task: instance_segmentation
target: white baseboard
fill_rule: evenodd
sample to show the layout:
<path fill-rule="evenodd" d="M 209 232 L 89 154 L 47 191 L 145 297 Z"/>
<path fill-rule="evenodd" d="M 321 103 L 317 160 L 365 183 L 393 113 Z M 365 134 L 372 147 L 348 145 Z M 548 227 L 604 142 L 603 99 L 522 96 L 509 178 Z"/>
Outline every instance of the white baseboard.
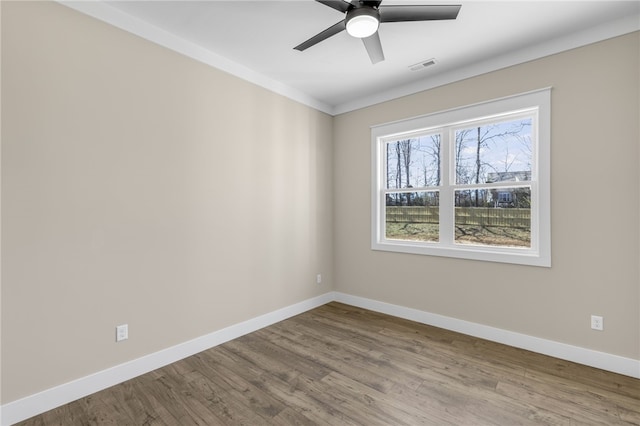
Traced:
<path fill-rule="evenodd" d="M 330 302 L 335 301 L 458 332 L 582 364 L 633 377 L 640 378 L 640 361 L 513 332 L 427 312 L 338 292 L 329 292 L 324 294 L 246 321 L 189 341 L 79 379 L 0 406 L 0 425 L 8 426 L 120 383 L 257 330 Z"/>
<path fill-rule="evenodd" d="M 8 426 L 76 400 L 125 381 L 149 372 L 257 330 L 325 304 L 335 299 L 333 291 L 277 310 L 163 350 L 142 357 L 55 387 L 6 404 L 1 407 L 1 425 Z"/>
<path fill-rule="evenodd" d="M 632 359 L 584 348 L 505 330 L 454 318 L 356 296 L 336 292 L 334 300 L 347 304 L 437 327 L 469 335 L 550 356 L 590 366 L 640 379 L 640 360 Z"/>

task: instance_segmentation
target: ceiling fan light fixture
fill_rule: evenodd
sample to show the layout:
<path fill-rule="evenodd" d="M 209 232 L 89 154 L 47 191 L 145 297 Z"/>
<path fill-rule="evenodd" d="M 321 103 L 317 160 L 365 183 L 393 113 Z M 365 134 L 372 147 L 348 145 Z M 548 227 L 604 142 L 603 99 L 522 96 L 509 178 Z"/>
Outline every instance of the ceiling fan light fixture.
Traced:
<path fill-rule="evenodd" d="M 352 10 L 347 13 L 346 22 L 346 30 L 349 35 L 358 38 L 365 38 L 371 36 L 378 30 L 379 24 L 379 16 L 377 10 L 372 8 L 363 7 L 361 8 L 357 8 Z"/>

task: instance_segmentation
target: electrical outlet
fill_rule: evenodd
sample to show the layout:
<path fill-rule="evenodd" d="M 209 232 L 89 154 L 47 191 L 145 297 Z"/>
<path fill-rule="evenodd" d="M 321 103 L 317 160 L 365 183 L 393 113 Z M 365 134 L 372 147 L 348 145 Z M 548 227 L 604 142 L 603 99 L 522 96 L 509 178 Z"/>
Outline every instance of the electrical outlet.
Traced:
<path fill-rule="evenodd" d="M 321 274 L 317 274 L 316 278 L 316 282 L 317 284 L 321 284 L 322 282 L 322 276 Z"/>
<path fill-rule="evenodd" d="M 129 339 L 128 338 L 128 324 L 123 324 L 125 325 L 120 325 L 116 327 L 116 342 L 118 342 Z"/>
<path fill-rule="evenodd" d="M 603 317 L 601 316 L 591 315 L 591 328 L 595 330 L 602 331 L 603 331 Z"/>

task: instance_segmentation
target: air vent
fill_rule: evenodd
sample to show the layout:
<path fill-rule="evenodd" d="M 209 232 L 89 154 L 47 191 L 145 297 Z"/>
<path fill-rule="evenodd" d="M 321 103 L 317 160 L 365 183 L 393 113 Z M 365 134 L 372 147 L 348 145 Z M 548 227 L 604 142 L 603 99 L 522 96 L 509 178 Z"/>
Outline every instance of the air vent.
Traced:
<path fill-rule="evenodd" d="M 428 67 L 436 64 L 435 58 L 431 58 L 420 62 L 413 65 L 409 66 L 410 71 L 417 71 Z"/>

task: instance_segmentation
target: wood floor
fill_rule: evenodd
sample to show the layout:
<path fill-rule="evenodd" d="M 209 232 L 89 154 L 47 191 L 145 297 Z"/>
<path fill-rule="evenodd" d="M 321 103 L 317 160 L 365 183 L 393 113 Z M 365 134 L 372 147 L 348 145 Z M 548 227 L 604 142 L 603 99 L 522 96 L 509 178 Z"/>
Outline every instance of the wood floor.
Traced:
<path fill-rule="evenodd" d="M 337 303 L 331 303 L 315 309 L 20 423 L 24 425 L 252 425 L 546 425 L 640 425 L 640 380 L 604 371 Z"/>

